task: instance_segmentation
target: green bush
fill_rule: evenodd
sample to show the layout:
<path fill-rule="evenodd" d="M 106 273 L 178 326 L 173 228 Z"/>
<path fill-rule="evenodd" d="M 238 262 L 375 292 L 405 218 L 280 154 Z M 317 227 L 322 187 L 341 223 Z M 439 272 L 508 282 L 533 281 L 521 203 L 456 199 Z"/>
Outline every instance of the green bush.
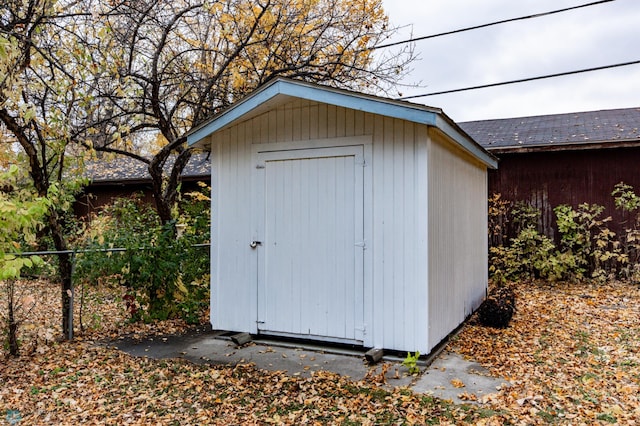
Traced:
<path fill-rule="evenodd" d="M 124 300 L 133 320 L 162 320 L 170 318 L 182 318 L 188 322 L 195 323 L 199 321 L 200 313 L 208 306 L 209 282 L 209 259 L 207 247 L 193 247 L 197 244 L 209 242 L 208 198 L 206 193 L 199 192 L 185 195 L 184 209 L 176 210 L 177 220 L 163 225 L 152 208 L 138 197 L 118 200 L 103 210 L 99 217 L 95 219 L 85 235 L 84 246 L 87 252 L 79 255 L 77 259 L 76 276 L 85 282 L 97 285 L 123 285 L 129 290 Z M 124 251 L 110 252 L 113 248 L 122 248 Z"/>
<path fill-rule="evenodd" d="M 612 195 L 617 209 L 621 209 L 627 216 L 625 222 L 625 235 L 620 238 L 620 250 L 623 256 L 626 256 L 627 261 L 620 269 L 621 276 L 634 282 L 640 282 L 640 196 L 636 195 L 632 186 L 621 183 L 615 185 Z"/>
<path fill-rule="evenodd" d="M 615 188 L 612 194 L 617 208 L 621 209 L 628 214 L 626 236 L 618 237 L 608 227 L 611 217 L 602 218 L 604 207 L 599 205 L 584 203 L 574 207 L 567 205 L 559 205 L 554 208 L 559 239 L 558 247 L 546 236 L 537 231 L 540 212 L 532 206 L 522 202 L 509 204 L 495 195 L 489 201 L 489 217 L 496 216 L 500 224 L 511 223 L 517 234 L 506 243 L 489 247 L 489 270 L 493 279 L 501 282 L 530 278 L 542 278 L 550 280 L 580 279 L 586 276 L 601 281 L 612 279 L 616 277 L 640 281 L 640 199 L 630 186 L 620 183 Z M 497 226 L 490 220 L 489 234 L 493 241 L 505 238 L 504 226 Z"/>
<path fill-rule="evenodd" d="M 208 302 L 206 295 L 209 285 L 203 285 L 202 279 L 208 272 L 209 259 L 205 250 L 193 247 L 194 239 L 186 235 L 176 239 L 175 223 L 168 223 L 149 232 L 143 248 L 137 247 L 128 247 L 125 256 L 126 265 L 123 271 L 123 280 L 126 286 L 135 291 L 137 300 L 143 308 L 138 311 L 138 318 L 145 320 L 176 318 L 180 317 L 190 322 L 197 322 L 200 309 Z"/>
<path fill-rule="evenodd" d="M 539 222 L 541 217 L 541 213 L 539 209 L 524 201 L 517 201 L 509 214 L 511 217 L 516 234 L 518 234 L 526 229 L 538 229 Z"/>
<path fill-rule="evenodd" d="M 489 270 L 493 278 L 501 282 L 521 279 L 544 278 L 553 281 L 567 278 L 573 273 L 578 272 L 574 257 L 567 253 L 559 253 L 550 239 L 536 230 L 532 227 L 528 227 L 519 232 L 517 237 L 512 239 L 509 246 L 490 247 L 490 265 Z"/>
<path fill-rule="evenodd" d="M 112 204 L 105 206 L 97 216 L 92 219 L 83 236 L 78 242 L 78 251 L 83 252 L 77 255 L 75 272 L 77 277 L 85 282 L 98 285 L 125 285 L 124 274 L 128 269 L 127 255 L 121 251 L 113 252 L 109 250 L 120 248 L 125 249 L 140 248 L 150 241 L 150 235 L 161 225 L 158 217 L 152 207 L 142 201 L 141 194 L 135 194 L 130 198 L 118 198 Z"/>
<path fill-rule="evenodd" d="M 611 217 L 600 218 L 605 207 L 583 203 L 575 209 L 566 205 L 557 206 L 554 210 L 557 217 L 557 223 L 561 238 L 561 248 L 563 252 L 572 254 L 576 261 L 576 267 L 583 272 L 588 272 L 593 279 L 604 280 L 615 277 L 619 267 L 627 263 L 629 257 L 622 252 L 619 241 L 615 239 L 615 234 L 607 227 L 607 223 L 611 221 Z"/>

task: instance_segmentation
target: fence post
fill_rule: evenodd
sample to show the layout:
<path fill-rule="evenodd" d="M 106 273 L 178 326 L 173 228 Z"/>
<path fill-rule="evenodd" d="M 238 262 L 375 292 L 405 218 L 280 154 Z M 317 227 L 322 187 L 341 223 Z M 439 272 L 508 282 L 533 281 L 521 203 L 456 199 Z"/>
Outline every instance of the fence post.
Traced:
<path fill-rule="evenodd" d="M 74 334 L 73 316 L 74 308 L 74 303 L 75 289 L 73 283 L 73 278 L 74 274 L 75 264 L 76 251 L 74 250 L 71 254 L 71 286 L 69 298 L 68 323 L 68 339 L 69 341 L 73 340 Z"/>

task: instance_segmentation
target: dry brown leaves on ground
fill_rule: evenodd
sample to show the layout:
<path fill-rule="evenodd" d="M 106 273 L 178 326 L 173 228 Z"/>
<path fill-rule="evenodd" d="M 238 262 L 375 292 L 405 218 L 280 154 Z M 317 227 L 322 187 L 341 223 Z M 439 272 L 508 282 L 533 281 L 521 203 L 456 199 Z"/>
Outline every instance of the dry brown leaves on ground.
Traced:
<path fill-rule="evenodd" d="M 510 412 L 517 423 L 528 424 L 533 423 L 592 424 L 603 423 L 636 424 L 640 422 L 640 289 L 634 285 L 615 283 L 605 285 L 575 284 L 552 285 L 537 283 L 517 286 L 517 311 L 509 328 L 497 330 L 470 323 L 466 325 L 454 344 L 455 350 L 480 362 L 496 376 L 507 378 L 514 385 L 491 398 L 488 405 Z"/>
<path fill-rule="evenodd" d="M 92 343 L 92 339 L 130 334 L 172 333 L 183 331 L 185 326 L 178 322 L 149 325 L 126 325 L 120 289 L 86 291 L 83 318 L 85 331 L 75 342 L 55 343 L 40 336 L 36 330 L 46 329 L 55 335 L 59 314 L 58 289 L 41 283 L 29 283 L 36 305 L 24 325 L 23 349 L 31 348 L 18 359 L 3 357 L 0 366 L 0 424 L 197 424 L 550 424 L 633 424 L 640 421 L 639 387 L 640 379 L 639 347 L 640 343 L 639 312 L 640 290 L 634 286 L 616 283 L 603 286 L 580 284 L 557 285 L 521 284 L 517 291 L 517 312 L 509 328 L 497 330 L 482 327 L 472 322 L 466 325 L 450 347 L 482 363 L 494 375 L 508 378 L 514 385 L 484 399 L 483 405 L 455 405 L 403 389 L 388 391 L 369 383 L 352 381 L 331 373 L 321 372 L 310 378 L 291 377 L 281 372 L 266 372 L 247 364 L 234 367 L 194 365 L 182 360 L 154 360 L 138 358 Z"/>

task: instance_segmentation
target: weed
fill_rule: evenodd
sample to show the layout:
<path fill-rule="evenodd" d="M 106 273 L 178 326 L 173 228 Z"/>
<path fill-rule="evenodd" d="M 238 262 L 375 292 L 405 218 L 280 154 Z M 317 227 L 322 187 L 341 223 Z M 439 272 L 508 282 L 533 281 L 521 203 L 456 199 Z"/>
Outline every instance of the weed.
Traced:
<path fill-rule="evenodd" d="M 403 360 L 402 365 L 408 368 L 409 374 L 414 375 L 414 374 L 418 374 L 420 372 L 420 368 L 417 366 L 417 362 L 419 358 L 421 352 L 417 351 L 412 356 L 410 351 L 407 353 L 407 357 Z"/>
<path fill-rule="evenodd" d="M 602 413 L 597 416 L 597 420 L 605 421 L 609 423 L 613 424 L 617 423 L 617 418 L 613 415 L 609 413 Z"/>
<path fill-rule="evenodd" d="M 62 367 L 56 367 L 51 371 L 51 375 L 56 375 L 58 374 L 66 371 L 66 368 Z"/>
<path fill-rule="evenodd" d="M 538 416 L 542 417 L 543 420 L 548 423 L 553 423 L 557 421 L 558 419 L 557 415 L 553 412 L 549 412 L 542 410 L 541 410 L 537 412 Z"/>

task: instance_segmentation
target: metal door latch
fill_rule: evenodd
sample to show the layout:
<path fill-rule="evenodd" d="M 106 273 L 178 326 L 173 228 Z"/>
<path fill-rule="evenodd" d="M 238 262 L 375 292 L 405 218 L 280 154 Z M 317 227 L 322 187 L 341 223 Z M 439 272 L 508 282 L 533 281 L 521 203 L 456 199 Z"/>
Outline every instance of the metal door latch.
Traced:
<path fill-rule="evenodd" d="M 250 243 L 250 247 L 253 249 L 255 249 L 257 246 L 262 245 L 262 242 L 260 241 L 253 241 Z"/>

